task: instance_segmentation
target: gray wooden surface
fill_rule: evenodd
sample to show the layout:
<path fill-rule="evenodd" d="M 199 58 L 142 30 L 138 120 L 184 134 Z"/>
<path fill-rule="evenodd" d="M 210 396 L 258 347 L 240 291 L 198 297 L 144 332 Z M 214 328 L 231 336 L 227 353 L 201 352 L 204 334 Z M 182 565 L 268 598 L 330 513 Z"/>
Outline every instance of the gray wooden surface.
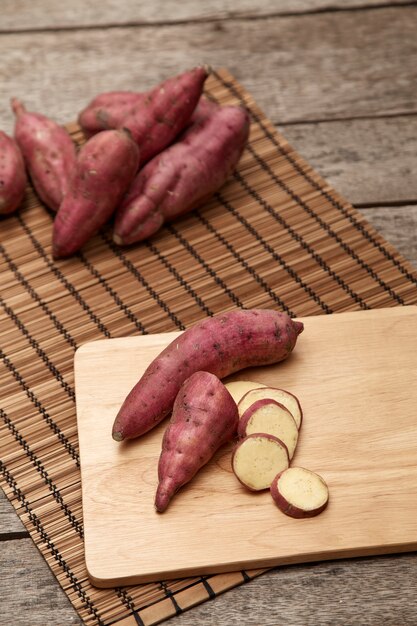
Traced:
<path fill-rule="evenodd" d="M 417 267 L 417 3 L 405 1 L 353 0 L 250 0 L 162 1 L 108 0 L 85 3 L 77 0 L 66 5 L 50 0 L 2 0 L 0 24 L 0 92 L 4 100 L 0 113 L 0 128 L 11 132 L 13 123 L 7 100 L 19 95 L 31 108 L 44 112 L 62 123 L 74 119 L 78 110 L 98 91 L 114 89 L 145 89 L 165 77 L 201 61 L 230 69 L 297 150 L 391 242 Z M 417 554 L 407 554 L 279 568 L 171 620 L 173 626 L 211 625 L 366 626 L 415 626 L 417 622 Z M 0 624 L 52 626 L 82 624 L 4 495 L 0 491 L 0 578 L 2 582 Z"/>

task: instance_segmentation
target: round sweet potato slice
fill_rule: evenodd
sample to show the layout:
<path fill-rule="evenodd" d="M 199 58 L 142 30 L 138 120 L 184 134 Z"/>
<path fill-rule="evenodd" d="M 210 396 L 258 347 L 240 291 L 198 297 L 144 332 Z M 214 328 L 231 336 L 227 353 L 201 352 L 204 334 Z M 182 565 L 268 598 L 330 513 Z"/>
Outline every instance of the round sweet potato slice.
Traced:
<path fill-rule="evenodd" d="M 291 467 L 278 474 L 273 480 L 270 488 L 272 496 L 279 509 L 287 515 L 296 518 L 303 518 L 316 516 L 326 508 L 329 498 L 329 493 L 327 485 L 321 476 L 311 471 L 301 467 Z"/>
<path fill-rule="evenodd" d="M 240 419 L 238 427 L 238 435 L 242 437 L 255 433 L 267 433 L 273 435 L 284 442 L 288 450 L 289 459 L 292 459 L 296 448 L 299 432 L 295 421 L 289 410 L 284 406 L 276 401 L 265 398 L 266 399 L 257 400 L 247 409 Z"/>
<path fill-rule="evenodd" d="M 240 417 L 256 400 L 265 399 L 272 399 L 285 406 L 291 413 L 297 425 L 298 430 L 301 426 L 302 420 L 302 411 L 300 403 L 297 397 L 293 394 L 286 390 L 278 388 L 263 386 L 264 387 L 259 386 L 259 388 L 253 389 L 246 393 L 239 402 L 238 407 Z"/>
<path fill-rule="evenodd" d="M 288 468 L 289 462 L 288 451 L 284 443 L 274 436 L 264 433 L 258 433 L 249 435 L 240 441 L 236 446 L 232 455 L 232 467 L 233 471 L 240 482 L 249 489 L 253 491 L 268 489 L 277 473 L 279 473 Z"/>

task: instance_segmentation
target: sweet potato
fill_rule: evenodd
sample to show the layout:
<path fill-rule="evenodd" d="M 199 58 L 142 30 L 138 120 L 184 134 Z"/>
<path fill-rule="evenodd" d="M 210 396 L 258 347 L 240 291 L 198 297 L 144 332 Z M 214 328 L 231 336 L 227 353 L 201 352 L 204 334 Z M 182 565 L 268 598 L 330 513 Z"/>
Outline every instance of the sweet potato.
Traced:
<path fill-rule="evenodd" d="M 139 165 L 139 149 L 127 131 L 109 130 L 100 132 L 88 140 L 81 149 L 78 156 L 75 171 L 69 192 L 65 197 L 54 220 L 53 233 L 53 254 L 55 258 L 67 257 L 75 252 L 87 242 L 111 216 L 133 179 Z"/>
<path fill-rule="evenodd" d="M 286 390 L 272 387 L 263 386 L 259 385 L 258 388 L 254 388 L 248 391 L 240 400 L 238 404 L 239 412 L 241 417 L 249 407 L 251 405 L 258 400 L 265 399 L 272 399 L 285 406 L 291 413 L 297 425 L 298 430 L 301 427 L 303 415 L 300 403 L 297 397 L 293 394 Z"/>
<path fill-rule="evenodd" d="M 0 214 L 3 215 L 13 213 L 20 205 L 25 194 L 27 180 L 24 162 L 21 152 L 16 142 L 4 132 L 0 130 Z"/>
<path fill-rule="evenodd" d="M 327 485 L 322 477 L 312 471 L 299 467 L 291 467 L 279 473 L 272 482 L 270 488 L 272 496 L 279 509 L 287 515 L 296 518 L 300 518 L 311 517 L 319 514 L 326 508 L 329 498 L 329 493 Z"/>
<path fill-rule="evenodd" d="M 177 76 L 167 79 L 145 94 L 144 99 L 140 100 L 128 116 L 123 118 L 118 127 L 128 129 L 132 134 L 133 139 L 138 143 L 141 154 L 141 162 L 145 163 L 173 142 L 176 137 L 186 126 L 201 96 L 204 83 L 208 75 L 208 69 L 204 67 L 196 67 Z"/>
<path fill-rule="evenodd" d="M 294 419 L 289 410 L 274 400 L 265 399 L 255 401 L 245 412 L 239 420 L 238 432 L 239 436 L 243 438 L 254 433 L 267 433 L 275 436 L 284 442 L 288 450 L 289 460 L 293 458 L 298 439 L 298 429 Z"/>
<path fill-rule="evenodd" d="M 138 382 L 129 393 L 116 416 L 112 433 L 113 438 L 118 441 L 139 436 L 151 429 L 171 411 L 174 400 L 182 384 L 192 373 L 202 370 L 210 372 L 221 379 L 232 373 L 250 366 L 266 365 L 282 361 L 290 355 L 303 328 L 303 324 L 292 320 L 287 314 L 267 309 L 254 309 L 250 310 L 235 310 L 209 318 L 204 319 L 185 331 L 165 348 L 150 364 Z"/>
<path fill-rule="evenodd" d="M 66 130 L 44 115 L 27 111 L 22 103 L 14 97 L 11 103 L 16 117 L 15 128 L 15 138 L 21 151 L 35 189 L 43 203 L 53 211 L 57 211 L 63 199 L 68 192 L 71 178 L 75 170 L 76 156 L 75 144 Z"/>
<path fill-rule="evenodd" d="M 252 491 L 257 491 L 268 489 L 276 475 L 289 467 L 289 460 L 288 451 L 284 443 L 274 436 L 266 433 L 254 433 L 241 440 L 235 447 L 232 454 L 232 468 L 235 475 L 242 484 Z"/>
<path fill-rule="evenodd" d="M 190 481 L 202 466 L 207 464 L 219 447 L 231 440 L 236 431 L 238 419 L 237 406 L 221 381 L 215 375 L 202 371 L 198 371 L 190 376 L 183 384 L 175 400 L 170 422 L 164 434 L 161 453 L 158 466 L 158 474 L 159 482 L 156 494 L 155 505 L 157 511 L 163 512 L 178 489 Z"/>
<path fill-rule="evenodd" d="M 249 128 L 249 118 L 246 110 L 240 107 L 208 107 L 207 115 L 203 109 L 193 125 L 188 128 L 176 143 L 154 158 L 139 172 L 122 204 L 116 214 L 114 233 L 114 241 L 119 244 L 130 244 L 144 239 L 155 233 L 165 221 L 169 221 L 200 205 L 222 186 L 240 159 L 248 138 Z"/>
<path fill-rule="evenodd" d="M 82 110 L 78 116 L 78 122 L 86 135 L 89 137 L 102 130 L 114 129 L 118 127 L 123 121 L 145 97 L 145 94 L 129 91 L 113 91 L 99 94 Z"/>

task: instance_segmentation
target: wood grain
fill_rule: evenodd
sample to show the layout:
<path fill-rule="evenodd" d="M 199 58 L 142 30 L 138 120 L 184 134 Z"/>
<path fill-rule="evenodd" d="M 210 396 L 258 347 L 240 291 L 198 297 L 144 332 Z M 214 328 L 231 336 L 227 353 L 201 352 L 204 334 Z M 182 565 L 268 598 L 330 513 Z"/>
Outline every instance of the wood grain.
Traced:
<path fill-rule="evenodd" d="M 75 611 L 36 547 L 31 539 L 21 539 L 0 543 L 1 556 L 0 560 L 1 596 L 0 626 L 25 626 L 29 624 L 33 626 L 81 626 L 82 622 Z"/>
<path fill-rule="evenodd" d="M 11 504 L 6 497 L 2 489 L 0 489 L 0 537 L 4 539 L 25 535 L 28 536 L 28 534 Z"/>
<path fill-rule="evenodd" d="M 417 5 L 398 9 L 390 8 L 373 11 L 362 11 L 358 20 L 356 12 L 327 13 L 310 16 L 304 16 L 245 21 L 241 20 L 219 23 L 200 23 L 168 26 L 130 27 L 84 31 L 46 32 L 35 39 L 31 33 L 11 34 L 0 38 L 0 55 L 3 61 L 0 71 L 0 82 L 4 102 L 14 95 L 22 98 L 29 108 L 37 109 L 63 123 L 73 119 L 79 109 L 98 92 L 114 89 L 146 89 L 168 76 L 194 64 L 205 62 L 217 67 L 226 66 L 255 98 L 268 117 L 279 123 L 323 119 L 417 112 L 415 85 L 417 77 L 417 42 L 414 25 L 417 18 Z M 0 127 L 10 131 L 13 125 L 12 116 L 5 105 L 0 118 Z"/>
<path fill-rule="evenodd" d="M 417 201 L 417 178 L 416 174 L 417 160 L 417 116 L 404 116 L 406 117 L 336 121 L 329 123 L 304 124 L 283 126 L 279 127 L 290 144 L 311 163 L 330 184 L 355 205 L 384 203 L 398 201 L 406 202 Z"/>
<path fill-rule="evenodd" d="M 403 254 L 412 264 L 417 270 L 417 247 L 416 243 L 417 223 L 417 206 L 394 207 L 385 207 L 362 209 L 360 211 L 373 226 L 379 232 Z"/>
<path fill-rule="evenodd" d="M 415 626 L 417 619 L 415 596 L 417 589 L 414 573 L 417 566 L 417 554 L 399 555 L 301 565 L 284 566 L 268 572 L 244 586 L 232 590 L 173 619 L 172 626 L 193 626 L 200 624 L 215 626 L 222 624 L 229 626 L 255 625 L 288 626 L 371 626 Z"/>
<path fill-rule="evenodd" d="M 416 432 L 414 425 L 415 401 L 412 382 L 417 374 L 417 339 L 412 330 L 417 321 L 417 307 L 401 307 L 302 319 L 306 327 L 291 358 L 278 365 L 254 369 L 232 377 L 243 378 L 289 389 L 299 398 L 306 415 L 294 463 L 319 472 L 330 485 L 330 503 L 324 514 L 300 523 L 276 512 L 269 493 L 249 494 L 235 479 L 230 468 L 230 450 L 224 448 L 177 496 L 163 515 L 156 514 L 153 505 L 156 483 L 156 469 L 165 427 L 164 423 L 139 440 L 117 445 L 110 437 L 111 427 L 122 400 L 153 358 L 178 335 L 174 333 L 91 342 L 78 350 L 75 359 L 77 422 L 80 446 L 86 564 L 90 577 L 97 586 L 109 586 L 275 565 L 416 549 L 416 516 L 412 511 L 417 480 L 412 461 Z M 141 533 L 137 533 L 135 521 L 140 519 Z M 407 511 L 401 504 L 408 501 Z"/>
<path fill-rule="evenodd" d="M 71 28 L 94 26 L 95 27 L 106 26 L 110 24 L 124 25 L 134 23 L 138 24 L 175 23 L 180 21 L 213 20 L 259 17 L 271 15 L 280 15 L 333 10 L 340 10 L 341 6 L 336 0 L 282 0 L 278 3 L 273 0 L 261 0 L 255 3 L 251 0 L 240 0 L 238 4 L 232 0 L 208 0 L 203 3 L 192 0 L 183 0 L 180 4 L 174 0 L 161 0 L 139 3 L 135 0 L 124 0 L 123 5 L 115 0 L 85 3 L 80 0 L 76 0 L 67 5 L 57 3 L 53 0 L 45 0 L 41 3 L 34 4 L 28 0 L 5 0 L 2 4 L 2 17 L 0 29 L 5 31 L 20 30 Z M 385 5 L 407 5 L 406 0 L 391 0 L 388 4 L 378 0 L 344 0 L 343 5 L 344 10 Z"/>

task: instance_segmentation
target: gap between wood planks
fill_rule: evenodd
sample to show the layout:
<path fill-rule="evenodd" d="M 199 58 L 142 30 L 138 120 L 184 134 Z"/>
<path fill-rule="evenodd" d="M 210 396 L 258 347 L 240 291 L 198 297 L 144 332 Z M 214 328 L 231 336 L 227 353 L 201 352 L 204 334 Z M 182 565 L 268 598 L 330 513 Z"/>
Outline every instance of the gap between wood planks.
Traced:
<path fill-rule="evenodd" d="M 80 30 L 91 31 L 138 27 L 147 28 L 178 26 L 190 24 L 218 23 L 234 21 L 259 21 L 277 18 L 286 18 L 301 17 L 311 15 L 321 15 L 335 13 L 348 13 L 368 11 L 376 11 L 390 8 L 399 9 L 417 5 L 417 0 L 404 0 L 397 2 L 383 2 L 372 5 L 365 4 L 351 7 L 341 6 L 318 7 L 316 8 L 297 11 L 291 11 L 273 12 L 262 14 L 232 14 L 222 17 L 201 17 L 175 20 L 147 21 L 134 20 L 123 22 L 110 22 L 102 24 L 71 25 L 65 26 L 46 26 L 30 28 L 0 30 L 0 35 L 10 35 L 34 33 L 61 32 L 73 31 Z"/>

